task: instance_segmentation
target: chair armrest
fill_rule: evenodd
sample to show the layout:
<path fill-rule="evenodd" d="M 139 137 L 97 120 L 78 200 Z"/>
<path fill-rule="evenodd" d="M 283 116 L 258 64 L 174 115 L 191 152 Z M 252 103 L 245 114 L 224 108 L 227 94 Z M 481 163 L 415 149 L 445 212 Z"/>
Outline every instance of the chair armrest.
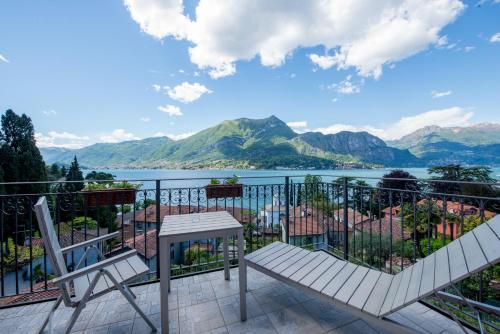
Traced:
<path fill-rule="evenodd" d="M 105 260 L 96 263 L 88 266 L 55 278 L 51 281 L 56 285 L 60 285 L 66 283 L 75 279 L 75 278 L 83 276 L 93 272 L 99 271 L 101 269 L 112 264 L 116 263 L 128 258 L 135 256 L 138 252 L 135 250 L 131 250 L 126 252 Z"/>
<path fill-rule="evenodd" d="M 62 253 L 65 254 L 67 253 L 83 247 L 87 247 L 109 239 L 112 239 L 118 237 L 120 233 L 121 232 L 117 231 L 112 233 L 104 235 L 88 240 L 84 241 L 80 243 L 69 246 L 61 249 Z"/>

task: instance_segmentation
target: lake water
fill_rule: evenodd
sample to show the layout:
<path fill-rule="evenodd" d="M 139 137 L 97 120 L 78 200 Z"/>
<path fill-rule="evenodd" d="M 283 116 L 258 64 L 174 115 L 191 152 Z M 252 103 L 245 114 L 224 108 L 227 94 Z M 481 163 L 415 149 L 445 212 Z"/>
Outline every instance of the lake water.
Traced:
<path fill-rule="evenodd" d="M 305 175 L 310 174 L 317 175 L 321 175 L 324 181 L 329 181 L 342 176 L 365 178 L 366 182 L 372 185 L 377 183 L 379 178 L 394 168 L 381 168 L 379 169 L 329 170 L 218 170 L 178 170 L 156 169 L 109 169 L 100 171 L 111 173 L 119 180 L 143 180 L 141 182 L 145 188 L 154 188 L 156 179 L 162 179 L 161 184 L 162 188 L 193 187 L 203 186 L 209 183 L 211 178 L 222 178 L 237 175 L 242 183 L 247 184 L 279 184 L 284 183 L 284 176 L 288 176 L 294 181 L 301 181 Z M 428 178 L 427 168 L 405 168 L 409 173 L 418 178 Z M 500 168 L 494 168 L 492 176 L 498 179 L 500 178 Z M 84 175 L 89 171 L 85 170 Z"/>

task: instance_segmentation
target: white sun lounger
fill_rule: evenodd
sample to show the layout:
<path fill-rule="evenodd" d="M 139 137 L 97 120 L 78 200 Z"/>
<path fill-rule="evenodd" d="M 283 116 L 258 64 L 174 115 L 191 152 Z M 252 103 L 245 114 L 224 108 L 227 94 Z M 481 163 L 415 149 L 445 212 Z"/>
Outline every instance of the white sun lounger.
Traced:
<path fill-rule="evenodd" d="M 61 249 L 57 238 L 45 196 L 40 198 L 34 207 L 44 243 L 45 249 L 53 265 L 55 277 L 52 281 L 61 291 L 61 295 L 57 300 L 40 328 L 39 333 L 43 333 L 44 329 L 51 320 L 54 313 L 63 300 L 66 307 L 75 308 L 64 333 L 69 333 L 87 302 L 115 289 L 119 290 L 150 327 L 152 331 L 156 332 L 156 328 L 135 302 L 135 296 L 125 283 L 150 271 L 145 264 L 136 254 L 136 250 L 131 250 L 113 257 L 106 259 L 97 246 L 104 241 L 117 237 L 119 233 L 117 232 L 105 235 Z M 63 255 L 83 247 L 87 249 L 73 272 L 68 272 Z M 89 251 L 96 251 L 101 261 L 81 268 Z M 72 297 L 70 287 L 71 282 L 74 289 L 74 297 Z M 48 332 L 53 332 L 51 327 Z"/>
<path fill-rule="evenodd" d="M 500 260 L 500 215 L 484 223 L 396 275 L 392 275 L 348 262 L 322 251 L 314 252 L 280 242 L 275 242 L 250 254 L 245 257 L 247 265 L 272 277 L 330 301 L 368 321 L 377 320 L 377 324 L 393 332 L 412 331 L 384 318 L 406 306 L 433 294 L 442 302 L 441 298 L 437 292 L 486 268 L 497 264 Z M 455 319 L 460 327 L 465 331 L 462 325 Z M 456 288 L 457 293 L 465 300 Z"/>

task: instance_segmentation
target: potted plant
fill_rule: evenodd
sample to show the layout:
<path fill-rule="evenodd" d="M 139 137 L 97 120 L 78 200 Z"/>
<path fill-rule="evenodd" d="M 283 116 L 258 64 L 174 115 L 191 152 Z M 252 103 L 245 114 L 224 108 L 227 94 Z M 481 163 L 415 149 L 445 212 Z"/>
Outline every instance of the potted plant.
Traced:
<path fill-rule="evenodd" d="M 205 187 L 207 196 L 207 199 L 215 198 L 238 197 L 243 197 L 243 185 L 238 182 L 239 178 L 235 175 L 231 176 L 233 177 L 226 178 L 222 185 L 218 179 L 212 179 L 210 184 Z"/>
<path fill-rule="evenodd" d="M 125 182 L 111 183 L 88 183 L 81 193 L 84 194 L 87 205 L 91 207 L 110 205 L 117 205 L 135 203 L 137 188 L 141 185 L 136 185 L 123 181 Z"/>

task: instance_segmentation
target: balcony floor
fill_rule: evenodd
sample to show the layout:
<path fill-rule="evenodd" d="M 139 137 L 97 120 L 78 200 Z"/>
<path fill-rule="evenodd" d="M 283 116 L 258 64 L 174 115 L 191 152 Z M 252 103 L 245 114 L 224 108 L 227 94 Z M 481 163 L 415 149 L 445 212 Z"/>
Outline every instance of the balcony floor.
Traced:
<path fill-rule="evenodd" d="M 239 319 L 239 306 L 237 269 L 231 269 L 232 281 L 226 282 L 221 271 L 172 280 L 172 291 L 169 299 L 170 325 L 171 333 L 309 333 L 376 333 L 380 330 L 348 313 L 338 310 L 333 306 L 310 297 L 299 291 L 249 268 L 248 273 L 248 285 L 249 291 L 247 295 L 248 321 L 241 323 Z M 149 333 L 149 328 L 120 294 L 115 291 L 88 304 L 73 329 L 74 333 Z M 462 333 L 457 325 L 451 320 L 420 304 L 416 303 L 392 315 L 391 319 L 404 324 L 421 333 Z M 36 333 L 53 302 L 48 302 L 0 310 L 0 333 L 21 334 Z M 133 287 L 140 306 L 160 328 L 160 310 L 159 283 Z M 54 316 L 55 333 L 61 333 L 70 315 L 71 310 L 61 306 Z"/>

